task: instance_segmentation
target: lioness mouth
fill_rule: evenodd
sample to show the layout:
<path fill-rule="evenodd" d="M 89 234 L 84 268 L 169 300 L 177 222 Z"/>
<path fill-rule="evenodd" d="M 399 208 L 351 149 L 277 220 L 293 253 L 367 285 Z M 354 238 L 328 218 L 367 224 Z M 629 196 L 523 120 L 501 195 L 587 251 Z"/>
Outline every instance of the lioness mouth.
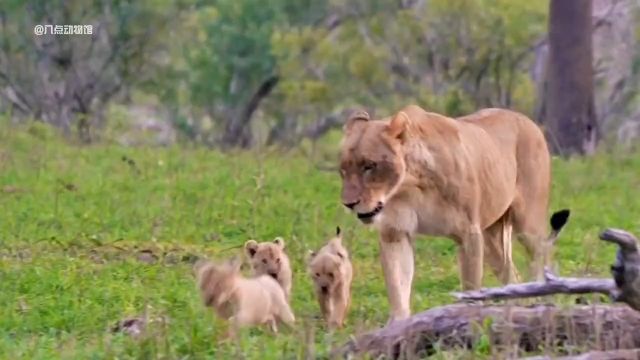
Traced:
<path fill-rule="evenodd" d="M 378 203 L 378 205 L 373 210 L 373 211 L 366 213 L 357 213 L 357 215 L 358 219 L 365 223 L 371 223 L 374 217 L 381 212 L 383 208 L 383 204 L 382 203 Z"/>

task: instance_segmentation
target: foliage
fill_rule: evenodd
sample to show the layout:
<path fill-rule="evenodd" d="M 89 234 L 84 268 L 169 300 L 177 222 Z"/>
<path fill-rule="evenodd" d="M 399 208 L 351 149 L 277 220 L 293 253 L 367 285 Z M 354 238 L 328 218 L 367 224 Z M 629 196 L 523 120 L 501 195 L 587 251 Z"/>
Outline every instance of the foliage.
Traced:
<path fill-rule="evenodd" d="M 29 130 L 0 127 L 0 237 L 0 354 L 7 358 L 223 358 L 238 357 L 266 359 L 299 358 L 308 350 L 322 356 L 334 345 L 345 341 L 353 334 L 385 324 L 388 307 L 378 257 L 375 231 L 363 227 L 339 205 L 339 175 L 320 171 L 304 157 L 295 153 L 222 154 L 201 149 L 131 149 L 101 145 L 79 148 L 65 145 L 43 124 Z M 244 331 L 241 346 L 216 343 L 224 328 L 199 302 L 188 260 L 201 255 L 219 259 L 232 257 L 247 238 L 269 240 L 276 236 L 284 236 L 294 269 L 293 305 L 298 321 L 296 327 L 275 337 L 258 328 Z M 640 191 L 637 175 L 640 170 L 640 156 L 600 154 L 590 159 L 554 160 L 554 179 L 551 209 L 572 208 L 572 218 L 558 242 L 556 257 L 561 275 L 606 276 L 615 250 L 597 240 L 598 232 L 609 225 L 640 233 L 640 203 L 630 194 Z M 308 249 L 316 248 L 331 236 L 337 224 L 345 229 L 345 242 L 353 255 L 355 271 L 354 298 L 347 328 L 331 335 L 324 330 L 303 260 Z M 452 301 L 447 292 L 459 289 L 454 244 L 451 240 L 419 238 L 416 242 L 417 260 L 412 310 L 417 311 Z M 154 320 L 147 335 L 138 340 L 107 331 L 117 320 L 144 313 L 146 306 L 148 317 Z M 145 259 L 139 251 L 148 249 L 159 258 L 154 262 Z M 525 268 L 522 248 L 517 247 L 516 256 L 519 268 Z M 335 149 L 337 143 L 332 139 L 325 148 Z M 486 284 L 497 284 L 490 275 Z M 325 154 L 335 160 L 335 152 Z M 571 303 L 572 299 L 557 299 Z"/>
<path fill-rule="evenodd" d="M 171 1 L 143 0 L 139 1 L 53 1 L 4 1 L 0 10 L 0 98 L 5 107 L 11 109 L 15 115 L 41 120 L 59 127 L 69 134 L 74 126 L 83 141 L 92 141 L 92 131 L 103 125 L 103 114 L 105 106 L 119 95 L 142 83 L 147 77 L 152 76 L 159 66 L 157 58 L 163 36 L 172 29 L 172 15 L 181 11 L 181 0 Z M 92 34 L 34 35 L 35 25 L 86 25 L 92 27 Z"/>
<path fill-rule="evenodd" d="M 381 111 L 385 115 L 409 103 L 419 103 L 429 109 L 455 116 L 470 112 L 479 107 L 494 106 L 510 107 L 528 113 L 532 112 L 533 87 L 526 71 L 530 63 L 532 46 L 545 35 L 546 27 L 546 2 L 534 2 L 483 0 L 463 1 L 435 0 L 427 3 L 413 2 L 411 6 L 403 6 L 404 2 L 380 1 L 365 7 L 362 2 L 333 2 L 334 10 L 341 19 L 340 26 L 329 30 L 325 27 L 309 26 L 294 27 L 277 31 L 272 40 L 279 67 L 284 79 L 279 90 L 287 110 L 305 119 L 313 119 L 318 115 L 357 104 Z"/>

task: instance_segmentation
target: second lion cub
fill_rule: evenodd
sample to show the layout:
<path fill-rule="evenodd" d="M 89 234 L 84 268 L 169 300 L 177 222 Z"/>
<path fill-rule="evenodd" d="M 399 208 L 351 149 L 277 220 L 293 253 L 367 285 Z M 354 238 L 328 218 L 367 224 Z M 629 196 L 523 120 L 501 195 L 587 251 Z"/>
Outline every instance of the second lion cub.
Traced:
<path fill-rule="evenodd" d="M 352 265 L 349 258 L 349 253 L 342 244 L 342 239 L 340 227 L 336 228 L 336 236 L 333 238 L 317 252 L 311 252 L 308 264 L 309 271 L 314 283 L 316 294 L 322 313 L 330 328 L 342 327 L 344 323 L 351 299 L 351 287 L 353 274 Z"/>
<path fill-rule="evenodd" d="M 250 261 L 251 266 L 255 275 L 267 275 L 272 277 L 279 283 L 283 290 L 288 302 L 290 298 L 292 278 L 292 272 L 289 259 L 285 251 L 285 244 L 283 238 L 277 237 L 271 242 L 265 242 L 259 243 L 254 240 L 249 240 L 244 244 L 245 251 Z"/>

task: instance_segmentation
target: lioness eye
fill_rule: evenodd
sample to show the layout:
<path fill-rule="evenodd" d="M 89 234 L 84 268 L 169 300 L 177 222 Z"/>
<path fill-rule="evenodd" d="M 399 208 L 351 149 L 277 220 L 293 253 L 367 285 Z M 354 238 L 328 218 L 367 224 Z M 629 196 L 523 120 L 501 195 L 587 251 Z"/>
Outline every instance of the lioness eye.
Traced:
<path fill-rule="evenodd" d="M 315 275 L 316 277 L 320 277 L 320 274 L 319 273 L 315 273 Z"/>
<path fill-rule="evenodd" d="M 266 259 L 262 259 L 262 262 L 265 264 L 267 264 L 267 260 Z"/>
<path fill-rule="evenodd" d="M 277 264 L 281 263 L 280 262 L 280 258 L 277 258 L 276 261 Z"/>
<path fill-rule="evenodd" d="M 332 273 L 330 273 L 328 274 L 331 279 L 335 278 L 334 277 L 334 274 Z"/>

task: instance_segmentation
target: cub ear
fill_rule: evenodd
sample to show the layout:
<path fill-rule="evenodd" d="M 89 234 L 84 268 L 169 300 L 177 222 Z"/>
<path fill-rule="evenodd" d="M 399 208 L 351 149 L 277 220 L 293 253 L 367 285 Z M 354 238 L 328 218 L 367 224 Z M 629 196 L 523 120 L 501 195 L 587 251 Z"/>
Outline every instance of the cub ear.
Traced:
<path fill-rule="evenodd" d="M 408 116 L 405 112 L 401 111 L 393 118 L 387 126 L 387 133 L 393 138 L 398 139 L 402 138 L 406 130 L 409 120 Z"/>
<path fill-rule="evenodd" d="M 257 252 L 258 244 L 255 240 L 249 240 L 245 243 L 244 247 L 245 251 L 249 257 L 253 257 L 256 253 Z"/>
<path fill-rule="evenodd" d="M 306 261 L 308 265 L 315 257 L 317 255 L 315 251 L 309 250 L 307 254 L 307 256 Z"/>
<path fill-rule="evenodd" d="M 349 133 L 352 129 L 354 124 L 358 122 L 359 121 L 368 121 L 370 120 L 370 116 L 366 111 L 362 110 L 356 110 L 350 114 L 343 128 L 343 129 L 345 133 Z"/>
<path fill-rule="evenodd" d="M 275 244 L 282 249 L 284 249 L 285 245 L 284 239 L 280 237 L 276 237 L 273 241 L 274 245 Z"/>

